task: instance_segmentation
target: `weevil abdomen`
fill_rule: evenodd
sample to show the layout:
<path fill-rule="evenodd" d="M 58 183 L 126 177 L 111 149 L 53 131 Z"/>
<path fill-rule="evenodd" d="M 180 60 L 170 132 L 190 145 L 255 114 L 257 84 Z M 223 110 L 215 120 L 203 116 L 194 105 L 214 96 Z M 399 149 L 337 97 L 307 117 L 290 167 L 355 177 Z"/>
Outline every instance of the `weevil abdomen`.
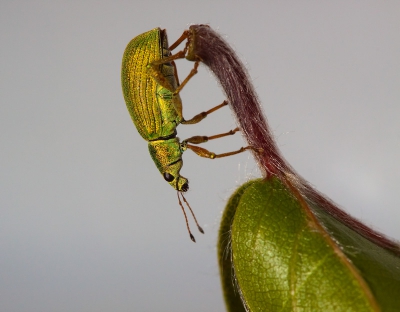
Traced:
<path fill-rule="evenodd" d="M 171 135 L 175 130 L 176 126 L 182 121 L 182 106 L 179 94 L 173 95 L 178 85 L 174 72 L 174 66 L 170 63 L 165 63 L 159 66 L 159 72 L 160 76 L 168 85 L 168 89 L 157 82 L 157 78 L 149 74 L 149 65 L 153 62 L 169 55 L 168 42 L 167 36 L 165 31 L 159 28 L 155 28 L 132 39 L 126 48 L 124 53 L 122 65 L 122 87 L 127 107 L 133 121 L 138 131 L 143 138 L 148 141 Z"/>

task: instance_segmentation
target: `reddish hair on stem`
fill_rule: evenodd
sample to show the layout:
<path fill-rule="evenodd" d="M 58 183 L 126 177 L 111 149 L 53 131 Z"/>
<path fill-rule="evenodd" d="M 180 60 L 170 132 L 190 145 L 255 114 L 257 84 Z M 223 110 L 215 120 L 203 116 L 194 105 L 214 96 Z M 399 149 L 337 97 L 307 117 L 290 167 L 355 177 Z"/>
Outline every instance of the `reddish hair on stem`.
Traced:
<path fill-rule="evenodd" d="M 258 150 L 263 150 L 262 154 L 252 151 L 266 180 L 273 176 L 277 176 L 296 189 L 307 202 L 317 205 L 333 217 L 369 240 L 382 247 L 400 255 L 400 249 L 399 245 L 377 232 L 371 229 L 342 210 L 329 199 L 317 191 L 304 179 L 295 172 L 282 156 L 276 144 L 260 105 L 259 99 L 251 83 L 246 69 L 233 50 L 219 34 L 206 25 L 193 25 L 189 27 L 188 38 L 188 51 L 187 60 L 199 60 L 213 72 L 221 86 L 235 115 L 240 128 L 249 145 Z"/>

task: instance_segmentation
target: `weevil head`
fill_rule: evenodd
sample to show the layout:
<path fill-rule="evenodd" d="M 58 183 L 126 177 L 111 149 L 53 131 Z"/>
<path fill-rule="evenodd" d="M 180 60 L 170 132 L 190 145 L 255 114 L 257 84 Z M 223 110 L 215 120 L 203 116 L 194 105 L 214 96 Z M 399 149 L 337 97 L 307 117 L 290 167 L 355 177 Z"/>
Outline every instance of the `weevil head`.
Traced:
<path fill-rule="evenodd" d="M 163 172 L 163 176 L 166 181 L 176 190 L 184 192 L 188 191 L 189 187 L 188 180 L 184 177 L 181 176 L 179 172 L 183 164 L 182 160 L 179 160 L 179 161 L 165 168 L 165 171 Z"/>
<path fill-rule="evenodd" d="M 157 167 L 165 180 L 176 190 L 180 191 L 185 192 L 189 189 L 188 180 L 180 175 L 180 171 L 183 165 L 182 157 L 182 152 L 179 140 L 177 137 L 171 139 L 165 140 L 149 141 L 149 151 L 152 158 Z"/>

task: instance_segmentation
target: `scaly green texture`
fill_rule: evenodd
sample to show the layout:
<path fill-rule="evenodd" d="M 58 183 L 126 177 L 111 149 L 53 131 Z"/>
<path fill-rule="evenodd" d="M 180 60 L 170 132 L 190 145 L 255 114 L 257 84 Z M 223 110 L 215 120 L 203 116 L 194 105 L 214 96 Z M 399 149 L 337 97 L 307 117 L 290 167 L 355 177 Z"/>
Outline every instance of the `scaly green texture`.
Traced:
<path fill-rule="evenodd" d="M 227 245 L 227 229 L 231 228 L 230 239 L 234 273 L 244 301 L 250 311 L 381 311 L 400 311 L 400 260 L 390 252 L 377 246 L 334 219 L 322 210 L 312 206 L 313 211 L 318 214 L 318 220 L 308 204 L 296 190 L 276 177 L 272 177 L 266 180 L 257 180 L 247 183 L 238 189 L 229 201 L 223 219 L 223 227 L 220 231 L 219 252 L 220 258 Z M 234 308 L 239 306 L 237 300 L 238 294 L 228 276 L 226 260 L 221 275 L 228 311 L 242 311 Z"/>
<path fill-rule="evenodd" d="M 166 31 L 159 28 L 155 28 L 132 39 L 127 46 L 123 56 L 121 72 L 121 78 L 122 88 L 127 108 L 139 133 L 145 140 L 149 141 L 148 145 L 150 154 L 160 172 L 168 183 L 178 191 L 188 191 L 188 180 L 179 174 L 183 164 L 181 157 L 183 152 L 180 142 L 176 137 L 176 127 L 183 121 L 182 112 L 182 104 L 179 94 L 174 94 L 179 84 L 176 74 L 176 69 L 172 63 L 166 62 L 153 67 L 154 62 L 159 62 L 166 58 L 170 55 Z"/>
<path fill-rule="evenodd" d="M 147 141 L 154 140 L 172 135 L 182 120 L 182 104 L 179 94 L 172 96 L 178 85 L 173 65 L 169 62 L 159 66 L 159 73 L 154 73 L 149 66 L 154 62 L 169 56 L 167 33 L 159 28 L 155 28 L 132 39 L 128 44 L 123 55 L 121 71 L 121 78 L 122 88 L 127 108 L 136 127 L 141 136 Z"/>

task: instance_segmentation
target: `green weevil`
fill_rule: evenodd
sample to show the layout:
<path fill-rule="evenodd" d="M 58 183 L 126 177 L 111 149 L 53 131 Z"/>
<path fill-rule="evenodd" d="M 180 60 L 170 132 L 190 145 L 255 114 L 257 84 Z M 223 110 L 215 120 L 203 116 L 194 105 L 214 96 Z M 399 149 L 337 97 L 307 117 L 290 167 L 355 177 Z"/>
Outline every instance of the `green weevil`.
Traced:
<path fill-rule="evenodd" d="M 226 105 L 227 101 L 205 112 L 200 113 L 189 120 L 184 119 L 182 115 L 182 103 L 179 93 L 192 76 L 197 73 L 197 69 L 201 60 L 191 53 L 189 43 L 189 31 L 185 31 L 183 35 L 171 46 L 169 47 L 166 30 L 155 28 L 136 37 L 130 41 L 126 48 L 123 56 L 121 76 L 123 93 L 128 110 L 139 133 L 148 143 L 149 152 L 158 169 L 164 178 L 173 188 L 177 190 L 179 203 L 184 214 L 188 231 L 191 239 L 195 241 L 189 227 L 185 211 L 179 198 L 180 194 L 192 213 L 200 232 L 204 233 L 197 221 L 187 201 L 183 196 L 182 192 L 186 192 L 189 188 L 188 180 L 179 174 L 183 164 L 182 153 L 189 148 L 200 156 L 213 159 L 237 154 L 252 147 L 243 147 L 237 151 L 221 154 L 216 154 L 188 143 L 199 144 L 214 139 L 233 134 L 240 130 L 237 128 L 226 133 L 210 136 L 194 136 L 181 142 L 177 136 L 176 127 L 180 124 L 194 124 L 199 122 L 209 114 Z M 179 83 L 176 66 L 173 60 L 184 58 L 195 61 L 194 67 L 183 82 Z M 172 56 L 171 51 L 179 45 L 184 39 L 188 39 L 185 49 Z"/>

